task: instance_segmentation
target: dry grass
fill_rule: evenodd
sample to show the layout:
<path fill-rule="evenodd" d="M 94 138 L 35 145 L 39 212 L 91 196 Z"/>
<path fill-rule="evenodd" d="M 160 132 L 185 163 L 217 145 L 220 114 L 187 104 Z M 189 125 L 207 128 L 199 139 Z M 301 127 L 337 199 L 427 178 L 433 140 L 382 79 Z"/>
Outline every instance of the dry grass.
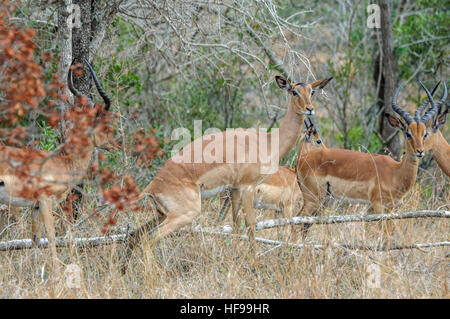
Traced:
<path fill-rule="evenodd" d="M 63 265 L 76 264 L 82 268 L 81 289 L 67 287 L 64 272 L 55 283 L 54 297 L 62 298 L 274 298 L 448 298 L 449 262 L 449 247 L 384 252 L 346 251 L 336 248 L 329 248 L 322 251 L 307 249 L 299 250 L 283 247 L 276 248 L 259 243 L 252 248 L 248 242 L 230 238 L 208 236 L 186 230 L 172 236 L 156 245 L 145 243 L 134 254 L 127 274 L 123 277 L 119 271 L 119 257 L 124 251 L 124 245 L 118 244 L 85 250 L 59 249 L 58 253 Z M 0 298 L 46 298 L 50 296 L 47 270 L 50 261 L 48 251 L 44 249 L 4 252 L 0 252 Z M 448 179 L 435 169 L 436 176 L 429 176 L 418 183 L 406 197 L 399 211 L 407 211 L 423 209 L 449 209 L 449 194 Z M 442 219 L 395 220 L 396 231 L 394 240 L 398 243 L 419 243 L 449 240 L 449 221 Z M 357 242 L 373 243 L 376 229 L 374 225 L 367 228 L 359 223 L 334 225 L 316 225 L 311 228 L 307 242 L 319 243 L 334 242 Z M 206 201 L 203 214 L 195 220 L 195 225 L 209 226 L 215 225 L 219 209 L 217 200 Z M 100 234 L 100 221 L 89 221 L 73 235 L 80 236 L 91 236 Z M 361 206 L 334 206 L 324 210 L 329 213 L 361 214 L 368 208 Z M 134 225 L 146 219 L 145 213 L 120 217 L 120 228 L 130 223 Z M 11 227 L 7 237 L 29 237 L 29 224 L 24 222 L 25 231 L 15 226 Z M 369 276 L 377 267 L 380 271 L 380 288 L 369 288 L 368 283 Z M 259 231 L 257 237 L 279 239 L 279 229 Z M 262 212 L 261 219 L 273 217 Z M 230 224 L 229 215 L 225 224 Z"/>

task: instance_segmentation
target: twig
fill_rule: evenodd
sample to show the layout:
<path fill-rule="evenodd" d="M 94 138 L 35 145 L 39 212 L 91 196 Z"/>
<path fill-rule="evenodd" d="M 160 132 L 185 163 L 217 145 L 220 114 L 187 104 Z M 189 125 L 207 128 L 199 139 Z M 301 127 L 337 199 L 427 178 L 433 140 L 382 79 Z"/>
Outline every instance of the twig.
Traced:
<path fill-rule="evenodd" d="M 256 230 L 267 229 L 286 225 L 290 224 L 294 225 L 301 224 L 329 224 L 353 222 L 372 222 L 386 220 L 388 220 L 418 218 L 450 218 L 450 211 L 442 210 L 423 210 L 421 211 L 396 213 L 390 214 L 374 214 L 363 216 L 351 215 L 337 216 L 301 217 L 295 217 L 288 219 L 275 219 L 258 222 L 255 227 Z"/>
<path fill-rule="evenodd" d="M 55 239 L 56 243 L 56 247 L 67 247 L 73 245 L 77 247 L 83 248 L 94 247 L 104 245 L 108 245 L 113 243 L 125 241 L 126 234 L 118 234 L 115 235 L 99 237 L 79 238 L 75 238 L 71 240 L 65 237 L 58 237 Z M 29 249 L 34 248 L 32 239 L 17 239 L 19 240 L 4 241 L 0 243 L 0 251 L 5 251 L 25 249 Z M 40 248 L 48 248 L 48 238 L 41 238 L 37 247 Z"/>
<path fill-rule="evenodd" d="M 101 206 L 93 212 L 84 218 L 82 219 L 77 223 L 72 226 L 72 230 L 73 230 L 82 224 L 93 216 L 95 215 L 104 209 L 110 206 L 108 205 L 103 205 Z"/>
<path fill-rule="evenodd" d="M 380 245 L 370 246 L 359 244 L 344 244 L 332 242 L 324 244 L 297 244 L 286 242 L 261 238 L 256 237 L 254 241 L 277 246 L 285 246 L 294 248 L 299 249 L 307 248 L 318 249 L 325 249 L 329 247 L 343 248 L 349 250 L 357 250 L 384 251 L 408 249 L 425 248 L 448 246 L 450 246 L 450 241 L 437 242 L 431 243 L 408 244 L 402 245 L 396 245 L 396 244 L 389 246 Z M 228 227 L 223 229 L 226 231 L 215 231 L 206 229 L 202 229 L 198 228 L 193 230 L 195 232 L 212 235 L 226 236 L 229 237 L 229 236 L 244 240 L 248 240 L 248 236 L 244 235 L 230 234 L 232 228 Z"/>

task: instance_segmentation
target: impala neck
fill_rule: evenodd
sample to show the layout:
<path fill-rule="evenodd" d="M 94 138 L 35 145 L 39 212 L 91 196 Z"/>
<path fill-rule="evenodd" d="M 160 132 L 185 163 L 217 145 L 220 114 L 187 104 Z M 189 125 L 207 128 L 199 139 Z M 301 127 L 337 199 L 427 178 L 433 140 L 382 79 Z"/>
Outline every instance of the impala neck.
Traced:
<path fill-rule="evenodd" d="M 67 155 L 69 159 L 69 165 L 73 170 L 83 174 L 87 171 L 94 152 L 94 144 L 92 138 L 89 138 L 88 146 L 87 144 L 80 153 L 75 151 L 74 150 L 73 154 L 67 154 Z"/>
<path fill-rule="evenodd" d="M 416 180 L 418 171 L 418 164 L 419 160 L 414 156 L 412 149 L 410 151 L 410 147 L 407 147 L 406 153 L 400 163 L 400 167 L 397 171 L 397 180 L 399 183 L 398 190 L 403 192 L 409 190 L 414 184 Z"/>
<path fill-rule="evenodd" d="M 279 159 L 281 160 L 295 145 L 299 136 L 300 136 L 304 118 L 304 115 L 297 114 L 294 110 L 292 97 L 289 102 L 288 110 L 280 126 L 279 131 Z"/>
<path fill-rule="evenodd" d="M 433 157 L 437 163 L 438 165 L 446 175 L 450 176 L 450 165 L 449 152 L 450 146 L 445 139 L 440 131 L 439 130 L 434 134 L 436 135 L 432 150 L 433 150 Z"/>

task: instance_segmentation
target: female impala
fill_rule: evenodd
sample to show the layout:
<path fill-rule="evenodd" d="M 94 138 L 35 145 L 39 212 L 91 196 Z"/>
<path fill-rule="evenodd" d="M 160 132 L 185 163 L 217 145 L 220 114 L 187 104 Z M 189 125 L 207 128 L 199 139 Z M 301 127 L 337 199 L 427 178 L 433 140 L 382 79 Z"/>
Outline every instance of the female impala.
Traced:
<path fill-rule="evenodd" d="M 82 151 L 71 147 L 70 140 L 66 142 L 66 155 L 56 155 L 48 151 L 1 146 L 0 161 L 0 202 L 11 207 L 33 207 L 35 211 L 32 220 L 33 243 L 38 243 L 38 224 L 37 217 L 41 218 L 45 226 L 53 260 L 53 270 L 56 265 L 57 258 L 55 242 L 55 232 L 52 211 L 55 202 L 65 200 L 71 189 L 84 178 L 91 160 L 95 146 L 110 148 L 113 137 L 111 133 L 103 131 L 89 134 Z M 77 118 L 78 122 L 83 121 L 88 124 L 88 129 L 94 130 L 97 125 L 98 117 L 108 111 L 111 101 L 102 89 L 94 72 L 89 63 L 85 61 L 93 77 L 96 86 L 105 103 L 103 109 L 94 110 L 96 117 L 82 116 Z M 72 83 L 72 68 L 68 75 L 68 86 L 71 91 L 82 103 L 94 108 L 94 103 L 75 89 Z M 73 128 L 69 128 L 68 136 L 77 136 L 81 127 L 75 123 L 71 123 Z M 72 117 L 83 113 L 81 108 L 75 107 L 71 112 Z"/>
<path fill-rule="evenodd" d="M 412 118 L 410 114 L 400 108 L 396 103 L 398 94 L 403 85 L 396 90 L 393 98 L 392 107 L 405 121 L 406 125 L 400 120 L 392 115 L 386 114 L 389 122 L 392 126 L 403 131 L 407 138 L 406 143 L 406 153 L 401 162 L 397 162 L 388 156 L 369 154 L 348 150 L 329 148 L 311 151 L 304 156 L 297 159 L 297 176 L 304 199 L 301 214 L 307 216 L 316 214 L 322 199 L 328 194 L 354 199 L 370 201 L 376 214 L 382 214 L 385 208 L 390 208 L 410 190 L 416 179 L 418 167 L 418 159 L 424 156 L 424 142 L 427 138 L 426 125 L 436 112 L 437 108 L 429 91 L 423 86 L 432 104 L 432 108 L 425 113 L 422 118 Z M 391 233 L 392 224 L 389 220 L 384 231 L 387 238 Z M 304 237 L 309 225 L 305 225 L 303 230 Z M 440 103 L 446 99 L 446 88 L 445 93 Z"/>
<path fill-rule="evenodd" d="M 288 167 L 280 166 L 277 171 L 268 179 L 256 187 L 253 203 L 255 209 L 266 209 L 273 210 L 285 217 L 287 211 L 287 216 L 292 216 L 293 210 L 300 198 L 301 194 L 297 181 L 295 170 Z M 318 130 L 309 117 L 304 120 L 305 133 L 298 145 L 298 154 L 304 155 L 311 150 L 326 146 L 322 142 Z M 225 202 L 220 206 L 222 207 L 219 222 L 220 223 L 224 220 L 228 211 L 228 205 L 231 196 L 225 198 Z"/>
<path fill-rule="evenodd" d="M 268 180 L 256 187 L 256 192 L 254 200 L 254 204 L 255 208 L 275 209 L 281 212 L 281 217 L 286 217 L 286 211 L 289 218 L 293 215 L 296 204 L 300 198 L 301 192 L 296 177 L 295 170 L 287 167 L 280 167 L 277 173 L 272 175 Z M 304 120 L 305 128 L 305 133 L 298 146 L 298 153 L 300 157 L 315 149 L 325 148 L 318 131 L 312 121 L 309 118 Z"/>
<path fill-rule="evenodd" d="M 238 213 L 235 207 L 239 205 L 242 200 L 246 223 L 249 230 L 249 236 L 253 237 L 255 219 L 252 200 L 255 186 L 275 172 L 267 170 L 263 167 L 269 163 L 278 167 L 278 163 L 294 146 L 300 134 L 304 116 L 313 114 L 312 97 L 315 88 L 323 88 L 331 79 L 315 81 L 309 84 L 299 83 L 294 84 L 280 76 L 276 76 L 276 82 L 281 89 L 288 91 L 291 95 L 286 115 L 279 129 L 272 133 L 251 130 L 233 129 L 200 137 L 189 144 L 173 157 L 169 159 L 154 179 L 141 193 L 141 197 L 149 196 L 157 213 L 156 221 L 158 225 L 154 233 L 154 240 L 157 241 L 180 228 L 190 223 L 201 211 L 201 192 L 232 187 L 233 215 L 235 221 Z M 155 220 L 151 220 L 132 233 L 128 244 L 127 259 L 138 242 L 142 234 L 154 228 Z M 241 198 L 240 193 L 251 194 Z M 261 148 L 261 141 L 268 142 Z M 126 270 L 126 263 L 122 269 Z"/>

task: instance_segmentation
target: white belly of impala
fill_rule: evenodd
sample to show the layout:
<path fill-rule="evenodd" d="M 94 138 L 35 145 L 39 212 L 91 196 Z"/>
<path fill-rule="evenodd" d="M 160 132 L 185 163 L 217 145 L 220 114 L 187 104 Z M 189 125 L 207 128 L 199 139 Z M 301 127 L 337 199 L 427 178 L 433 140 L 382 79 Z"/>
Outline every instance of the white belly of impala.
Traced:
<path fill-rule="evenodd" d="M 371 200 L 360 198 L 363 197 L 367 197 L 367 187 L 366 183 L 362 182 L 343 182 L 336 179 L 328 178 L 327 185 L 327 197 L 336 200 L 344 201 L 349 203 L 358 204 L 371 204 Z M 355 197 L 346 196 L 344 195 L 352 195 Z"/>

